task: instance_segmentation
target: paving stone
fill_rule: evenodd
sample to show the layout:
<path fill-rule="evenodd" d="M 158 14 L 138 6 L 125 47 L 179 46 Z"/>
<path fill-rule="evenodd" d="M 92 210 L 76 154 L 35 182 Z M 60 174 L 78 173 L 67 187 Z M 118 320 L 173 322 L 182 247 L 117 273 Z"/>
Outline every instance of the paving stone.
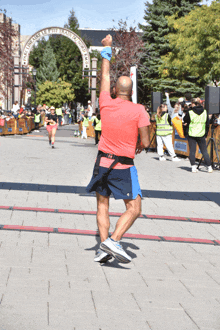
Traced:
<path fill-rule="evenodd" d="M 66 330 L 111 330 L 115 329 L 126 330 L 140 329 L 155 330 L 219 330 L 220 316 L 219 246 L 171 242 L 162 242 L 123 238 L 122 245 L 132 259 L 132 263 L 124 264 L 112 260 L 103 266 L 93 260 L 101 240 L 94 236 L 0 230 L 0 330 L 37 330 L 41 329 Z M 96 199 L 94 194 L 87 194 L 85 188 L 91 177 L 97 150 L 92 139 L 83 140 L 61 135 L 67 128 L 63 127 L 56 139 L 56 150 L 49 149 L 47 139 L 29 135 L 22 137 L 1 137 L 1 152 L 4 171 L 4 182 L 0 184 L 0 204 L 7 206 L 20 206 L 89 211 L 96 211 Z M 190 166 L 189 161 L 182 160 L 179 164 L 169 161 L 162 163 L 158 161 L 158 156 L 153 153 L 141 153 L 135 160 L 143 193 L 142 206 L 142 214 L 220 219 L 219 171 L 214 171 L 211 176 L 202 169 L 196 176 L 186 170 Z M 97 231 L 96 215 L 88 215 L 0 210 L 1 224 L 75 229 Z M 129 230 L 130 233 L 160 236 L 187 237 L 210 239 L 220 239 L 220 225 L 165 220 L 152 217 L 152 219 L 139 218 Z M 110 211 L 122 213 L 125 209 L 124 203 L 110 197 Z M 118 218 L 110 217 L 111 222 L 110 231 L 113 231 Z M 17 176 L 17 168 L 26 168 Z M 52 170 L 50 164 L 56 164 Z M 32 168 L 40 168 L 35 172 Z"/>

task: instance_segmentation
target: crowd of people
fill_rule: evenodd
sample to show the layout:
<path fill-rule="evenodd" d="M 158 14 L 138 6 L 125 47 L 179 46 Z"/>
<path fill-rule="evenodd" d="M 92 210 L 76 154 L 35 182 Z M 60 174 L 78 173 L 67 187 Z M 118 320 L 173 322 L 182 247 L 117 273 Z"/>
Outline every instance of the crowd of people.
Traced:
<path fill-rule="evenodd" d="M 49 135 L 49 142 L 52 147 L 54 147 L 55 137 L 56 131 L 58 128 L 58 126 L 72 124 L 76 123 L 78 124 L 82 123 L 82 131 L 78 132 L 77 136 L 79 135 L 83 138 L 87 139 L 87 129 L 89 125 L 89 121 L 91 121 L 95 132 L 95 144 L 98 144 L 101 134 L 101 123 L 100 114 L 97 114 L 99 109 L 96 109 L 96 113 L 93 112 L 93 108 L 89 99 L 87 106 L 81 106 L 77 108 L 72 110 L 69 108 L 59 107 L 55 109 L 53 106 L 49 107 L 45 104 L 32 108 L 24 105 L 20 106 L 17 101 L 13 104 L 11 111 L 3 111 L 0 107 L 0 119 L 7 121 L 11 119 L 24 119 L 33 118 L 35 125 L 35 132 L 40 132 L 40 124 L 42 120 L 42 116 L 45 117 L 44 125 L 45 125 Z M 56 128 L 54 123 L 52 126 L 51 115 L 56 123 Z"/>
<path fill-rule="evenodd" d="M 169 97 L 169 93 L 165 93 L 166 97 L 166 103 L 162 104 L 158 107 L 156 117 L 155 115 L 156 129 L 157 151 L 159 156 L 159 160 L 162 161 L 167 160 L 164 156 L 164 144 L 173 161 L 179 161 L 180 159 L 176 157 L 172 141 L 173 128 L 176 128 L 174 119 L 178 118 L 181 123 L 180 127 L 182 128 L 182 134 L 188 141 L 190 153 L 189 154 L 189 158 L 192 172 L 194 173 L 199 172 L 196 163 L 196 149 L 197 143 L 202 154 L 209 173 L 213 171 L 210 158 L 207 151 L 206 140 L 209 130 L 210 122 L 215 121 L 216 125 L 220 124 L 220 115 L 209 115 L 205 108 L 205 100 L 198 98 L 192 98 L 191 94 L 187 93 L 184 98 L 179 98 L 172 108 Z"/>

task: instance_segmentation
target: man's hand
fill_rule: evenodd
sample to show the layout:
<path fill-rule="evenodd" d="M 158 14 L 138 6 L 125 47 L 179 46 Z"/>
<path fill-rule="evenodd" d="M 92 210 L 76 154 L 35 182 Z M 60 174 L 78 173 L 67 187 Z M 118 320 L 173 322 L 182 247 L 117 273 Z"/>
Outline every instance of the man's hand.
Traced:
<path fill-rule="evenodd" d="M 104 47 L 108 46 L 111 47 L 112 45 L 112 37 L 110 34 L 106 36 L 101 42 Z"/>
<path fill-rule="evenodd" d="M 139 154 L 143 151 L 144 147 L 141 142 L 142 141 L 138 141 L 136 145 L 136 149 L 135 153 L 138 154 Z"/>
<path fill-rule="evenodd" d="M 110 63 L 111 55 L 109 59 L 105 57 L 103 59 L 102 57 L 101 73 L 100 92 L 106 91 L 106 92 L 110 93 Z M 109 33 L 102 41 L 102 45 L 105 47 L 111 47 L 112 43 L 112 37 Z"/>

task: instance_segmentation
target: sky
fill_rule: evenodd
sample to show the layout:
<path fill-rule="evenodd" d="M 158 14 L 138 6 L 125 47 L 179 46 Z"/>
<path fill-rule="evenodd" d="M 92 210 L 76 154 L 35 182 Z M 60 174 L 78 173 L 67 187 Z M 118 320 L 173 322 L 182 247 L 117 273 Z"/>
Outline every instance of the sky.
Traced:
<path fill-rule="evenodd" d="M 56 26 L 63 27 L 68 20 L 70 10 L 73 9 L 79 22 L 80 28 L 107 29 L 117 26 L 117 23 L 120 19 L 127 20 L 129 25 L 135 26 L 139 23 L 144 23 L 145 0 L 112 0 L 108 1 L 104 0 L 80 0 L 76 1 L 72 0 L 0 0 L 0 9 L 6 9 L 7 11 L 6 15 L 12 18 L 13 22 L 21 25 L 21 35 L 31 35 L 35 33 L 39 30 L 51 26 Z M 202 0 L 202 4 L 210 4 L 212 0 Z M 153 0 L 149 0 L 150 4 Z"/>

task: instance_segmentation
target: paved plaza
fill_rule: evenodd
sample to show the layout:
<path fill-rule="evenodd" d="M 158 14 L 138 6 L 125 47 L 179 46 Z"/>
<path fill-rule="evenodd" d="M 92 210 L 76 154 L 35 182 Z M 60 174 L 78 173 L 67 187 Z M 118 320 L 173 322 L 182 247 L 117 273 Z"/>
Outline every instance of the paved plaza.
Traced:
<path fill-rule="evenodd" d="M 75 126 L 71 125 L 58 130 L 54 149 L 49 148 L 45 127 L 38 133 L 33 132 L 29 135 L 0 137 L 1 184 L 0 189 L 0 330 L 135 330 L 220 330 L 220 170 L 208 174 L 205 167 L 201 166 L 199 173 L 191 173 L 188 159 L 182 158 L 180 162 L 172 162 L 169 156 L 166 162 L 159 162 L 157 154 L 152 152 L 139 154 L 135 161 L 143 194 L 142 215 L 129 230 L 122 242 L 123 247 L 132 258 L 132 262 L 127 265 L 113 260 L 104 265 L 93 262 L 94 256 L 100 242 L 97 235 L 96 214 L 96 199 L 94 194 L 87 194 L 85 189 L 91 177 L 97 149 L 92 138 L 86 140 L 74 137 Z M 120 213 L 125 212 L 123 202 L 110 198 L 111 230 L 112 231 Z"/>

